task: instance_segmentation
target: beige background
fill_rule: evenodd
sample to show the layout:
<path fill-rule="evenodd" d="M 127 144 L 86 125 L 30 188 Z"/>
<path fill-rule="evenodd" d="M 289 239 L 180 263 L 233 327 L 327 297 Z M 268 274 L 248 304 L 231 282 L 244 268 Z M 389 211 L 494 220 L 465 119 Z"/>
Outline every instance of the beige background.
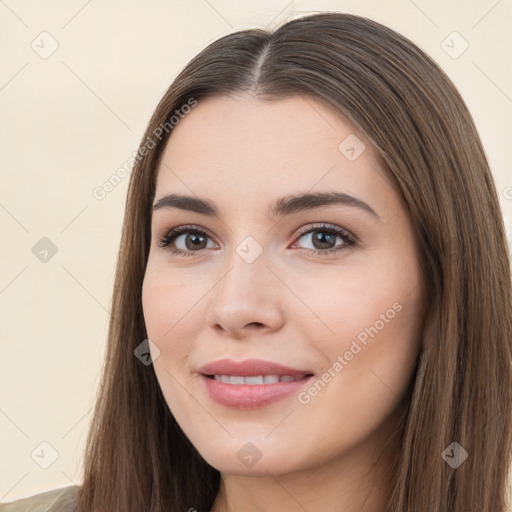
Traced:
<path fill-rule="evenodd" d="M 104 351 L 114 272 L 128 177 L 100 201 L 91 194 L 133 155 L 154 107 L 181 67 L 210 41 L 240 28 L 275 26 L 283 21 L 316 10 L 336 10 L 368 16 L 404 34 L 429 53 L 451 77 L 472 111 L 494 173 L 510 235 L 512 229 L 511 120 L 512 109 L 512 48 L 511 33 L 512 5 L 510 0 L 451 1 L 442 0 L 344 1 L 217 0 L 165 1 L 129 1 L 83 0 L 38 2 L 7 0 L 0 2 L 0 119 L 1 161 L 0 218 L 3 245 L 0 273 L 1 348 L 0 369 L 0 502 L 79 481 L 81 457 Z M 45 263 L 31 249 L 45 236 L 57 247 L 57 254 L 48 253 Z M 47 469 L 40 467 L 52 463 L 52 449 L 41 442 L 49 443 L 59 456 Z M 470 47 L 457 58 L 453 58 L 466 40 Z"/>

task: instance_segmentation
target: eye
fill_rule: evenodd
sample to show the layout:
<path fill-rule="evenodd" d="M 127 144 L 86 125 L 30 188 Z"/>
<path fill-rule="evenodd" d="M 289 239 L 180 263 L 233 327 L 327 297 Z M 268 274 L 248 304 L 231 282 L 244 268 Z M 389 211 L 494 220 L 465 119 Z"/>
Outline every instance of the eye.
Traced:
<path fill-rule="evenodd" d="M 306 250 L 307 255 L 325 255 L 334 253 L 344 249 L 348 250 L 352 248 L 356 245 L 356 237 L 349 232 L 337 226 L 323 223 L 317 225 L 307 226 L 300 229 L 298 239 L 305 239 L 314 246 L 310 248 L 299 247 Z M 214 248 L 210 243 L 211 239 L 207 232 L 202 229 L 192 225 L 185 225 L 169 230 L 160 241 L 158 246 L 163 248 L 174 254 L 182 256 L 196 256 L 203 249 Z M 337 240 L 341 241 L 341 244 L 336 245 Z"/>
<path fill-rule="evenodd" d="M 190 256 L 202 249 L 211 248 L 208 244 L 209 235 L 203 230 L 195 226 L 185 225 L 171 230 L 160 240 L 159 247 L 164 248 L 174 254 L 188 256 Z M 182 247 L 175 248 L 170 244 L 174 244 Z"/>
<path fill-rule="evenodd" d="M 299 239 L 306 239 L 313 247 L 307 250 L 307 254 L 317 255 L 330 254 L 347 249 L 352 249 L 356 244 L 356 239 L 354 235 L 340 227 L 328 224 L 320 223 L 322 224 L 311 226 L 307 226 L 299 230 Z M 336 246 L 337 239 L 342 243 Z"/>

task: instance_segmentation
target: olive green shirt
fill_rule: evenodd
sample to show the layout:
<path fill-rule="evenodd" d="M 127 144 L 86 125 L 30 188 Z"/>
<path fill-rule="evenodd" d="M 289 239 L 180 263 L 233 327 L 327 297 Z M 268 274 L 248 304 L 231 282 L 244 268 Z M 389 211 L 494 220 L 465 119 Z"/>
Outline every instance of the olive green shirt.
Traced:
<path fill-rule="evenodd" d="M 10 502 L 0 503 L 0 512 L 72 512 L 76 494 L 78 487 L 74 485 L 61 488 L 42 492 L 28 497 L 15 500 Z"/>

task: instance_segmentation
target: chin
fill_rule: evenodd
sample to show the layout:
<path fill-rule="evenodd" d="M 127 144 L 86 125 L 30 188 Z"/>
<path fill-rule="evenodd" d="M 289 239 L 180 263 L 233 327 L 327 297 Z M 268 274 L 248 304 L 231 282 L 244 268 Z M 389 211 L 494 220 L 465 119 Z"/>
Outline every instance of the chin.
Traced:
<path fill-rule="evenodd" d="M 228 458 L 220 455 L 205 459 L 210 465 L 219 471 L 224 474 L 232 474 L 242 476 L 268 476 L 268 474 L 276 475 L 293 471 L 293 468 L 288 468 L 282 464 L 282 461 L 271 460 L 264 461 L 261 459 L 251 467 L 244 465 L 236 456 Z"/>
<path fill-rule="evenodd" d="M 264 476 L 270 474 L 274 475 L 288 473 L 300 470 L 301 461 L 293 458 L 294 452 L 297 456 L 297 450 L 292 450 L 288 444 L 280 440 L 277 445 L 262 441 L 241 441 L 239 437 L 223 444 L 210 439 L 205 441 L 205 445 L 201 447 L 196 445 L 196 449 L 207 463 L 222 473 L 246 476 Z"/>

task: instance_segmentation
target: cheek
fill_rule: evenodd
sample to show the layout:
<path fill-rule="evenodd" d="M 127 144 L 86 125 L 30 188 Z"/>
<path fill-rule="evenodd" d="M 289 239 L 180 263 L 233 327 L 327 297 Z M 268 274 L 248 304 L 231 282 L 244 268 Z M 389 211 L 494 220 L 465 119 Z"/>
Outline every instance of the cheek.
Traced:
<path fill-rule="evenodd" d="M 361 439 L 373 434 L 397 409 L 410 381 L 418 354 L 421 335 L 418 319 L 421 305 L 419 295 L 410 293 L 406 286 L 402 289 L 373 289 L 361 294 L 337 299 L 338 315 L 332 317 L 331 327 L 337 334 L 322 338 L 315 348 L 325 362 L 325 366 L 315 382 L 298 398 L 302 408 L 301 413 L 307 416 L 307 430 L 325 433 L 317 448 L 318 453 L 328 453 L 341 448 L 351 439 Z"/>
<path fill-rule="evenodd" d="M 171 298 L 169 295 L 168 290 L 163 279 L 159 279 L 157 272 L 153 271 L 149 265 L 144 278 L 142 289 L 142 308 L 147 332 L 150 339 L 155 338 L 160 338 L 167 322 L 165 312 L 168 308 L 168 302 Z M 166 274 L 161 274 L 162 278 Z"/>
<path fill-rule="evenodd" d="M 185 285 L 176 281 L 168 270 L 162 269 L 148 264 L 142 287 L 142 307 L 147 334 L 149 339 L 159 347 L 161 357 L 155 363 L 155 367 L 161 366 L 163 360 L 167 363 L 182 360 L 190 349 L 183 341 L 183 326 L 189 321 L 188 319 L 193 313 L 186 297 L 188 296 L 185 292 Z"/>
<path fill-rule="evenodd" d="M 152 262 L 150 257 L 144 278 L 142 289 L 142 305 L 145 323 L 148 333 L 167 343 L 174 338 L 176 333 L 183 329 L 183 325 L 190 323 L 190 317 L 194 315 L 194 305 L 204 291 L 199 279 L 185 279 L 167 265 L 163 265 L 158 261 Z"/>
<path fill-rule="evenodd" d="M 364 269 L 347 268 L 333 276 L 323 278 L 316 275 L 314 282 L 316 293 L 311 293 L 313 281 L 309 282 L 309 305 L 321 322 L 320 331 L 317 321 L 314 335 L 312 323 L 307 329 L 312 331 L 306 334 L 307 338 L 315 341 L 315 349 L 319 357 L 324 363 L 323 371 L 336 375 L 332 380 L 325 374 L 325 380 L 338 382 L 326 387 L 352 389 L 351 394 L 367 401 L 374 398 L 376 389 L 388 394 L 386 387 L 399 395 L 407 385 L 420 347 L 422 302 L 421 288 L 418 284 L 419 274 L 411 267 L 412 272 L 402 272 L 381 260 L 382 265 Z"/>
<path fill-rule="evenodd" d="M 149 263 L 147 268 L 142 287 L 142 305 L 145 324 L 148 338 L 159 348 L 159 356 L 154 359 L 153 366 L 160 388 L 171 411 L 176 414 L 187 417 L 183 410 L 188 410 L 183 398 L 183 391 L 178 383 L 183 380 L 182 375 L 186 368 L 188 356 L 192 349 L 191 344 L 186 341 L 194 338 L 189 335 L 185 335 L 184 326 L 189 324 L 194 311 L 188 303 L 187 296 L 184 292 L 186 286 L 176 281 L 169 271 Z"/>
<path fill-rule="evenodd" d="M 339 271 L 313 275 L 306 279 L 296 281 L 296 292 L 299 297 L 304 297 L 311 314 L 323 325 L 317 326 L 324 339 L 330 339 L 338 342 L 358 337 L 363 344 L 368 336 L 367 330 L 376 324 L 379 331 L 396 323 L 401 314 L 404 299 L 411 288 L 400 275 L 393 275 L 393 271 L 388 268 L 373 269 L 368 266 L 362 266 L 351 265 L 339 269 Z"/>

